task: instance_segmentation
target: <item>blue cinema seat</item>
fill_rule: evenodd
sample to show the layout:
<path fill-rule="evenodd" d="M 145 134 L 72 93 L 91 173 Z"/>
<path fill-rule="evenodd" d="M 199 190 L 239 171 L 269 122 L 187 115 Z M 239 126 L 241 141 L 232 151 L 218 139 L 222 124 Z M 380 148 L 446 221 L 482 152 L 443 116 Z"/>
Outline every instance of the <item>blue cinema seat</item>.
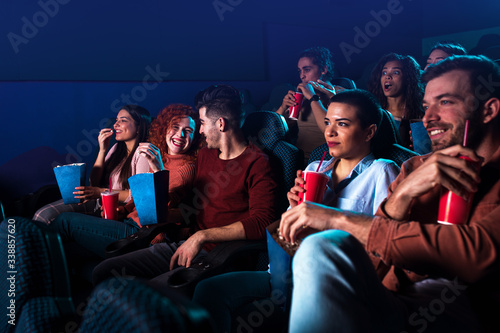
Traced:
<path fill-rule="evenodd" d="M 285 119 L 280 115 L 274 112 L 268 111 L 260 111 L 250 114 L 245 120 L 242 129 L 248 140 L 252 142 L 261 149 L 269 156 L 270 162 L 278 183 L 277 204 L 279 214 L 284 212 L 289 206 L 286 194 L 294 184 L 294 180 L 296 176 L 296 171 L 300 168 L 302 157 L 300 150 L 296 147 L 285 141 L 288 129 Z"/>
<path fill-rule="evenodd" d="M 303 157 L 299 149 L 285 141 L 288 128 L 283 117 L 274 112 L 266 111 L 257 111 L 247 116 L 242 127 L 243 133 L 247 139 L 261 149 L 268 155 L 278 186 L 276 197 L 277 201 L 276 205 L 278 216 L 287 209 L 288 205 L 286 194 L 293 185 L 297 168 L 298 170 Z M 194 291 L 195 286 L 201 280 L 219 274 L 231 271 L 246 270 L 267 270 L 267 249 L 265 240 L 252 241 L 242 240 L 220 243 L 200 262 L 196 263 L 191 267 L 178 270 L 170 276 L 168 283 L 170 287 L 178 292 L 190 297 Z M 139 234 L 146 234 L 140 231 L 136 233 L 138 237 L 125 246 L 131 249 L 136 249 L 135 243 L 142 243 L 141 246 L 145 246 L 144 238 L 148 241 L 158 233 L 164 231 L 168 224 L 160 224 L 150 227 L 147 233 L 147 237 L 141 238 Z M 109 245 L 107 249 L 112 249 L 113 253 L 121 254 L 126 252 L 116 250 L 116 246 L 120 246 L 119 241 Z"/>
<path fill-rule="evenodd" d="M 400 145 L 401 141 L 398 130 L 393 117 L 388 111 L 383 110 L 383 117 L 377 136 L 376 143 L 373 148 L 374 155 L 378 158 L 383 158 L 393 160 L 399 167 L 408 159 L 414 156 L 418 156 L 419 154 Z M 326 143 L 314 149 L 309 158 L 308 163 L 315 161 L 320 160 L 324 152 L 329 150 Z M 332 158 L 329 154 L 326 154 L 325 159 L 328 160 Z"/>
<path fill-rule="evenodd" d="M 0 222 L 0 259 L 2 263 L 7 264 L 0 272 L 0 306 L 5 309 L 14 304 L 15 326 L 10 324 L 8 320 L 3 320 L 0 325 L 0 332 L 47 332 L 58 329 L 75 315 L 75 311 L 71 295 L 67 268 L 61 240 L 58 234 L 48 230 L 45 225 L 22 217 L 12 217 Z M 10 262 L 15 258 L 15 263 Z"/>
<path fill-rule="evenodd" d="M 88 305 L 84 312 L 81 326 L 79 332 L 86 333 L 102 332 L 111 333 L 151 333 L 170 332 L 189 333 L 204 332 L 208 333 L 213 332 L 211 321 L 207 311 L 188 299 L 171 291 L 155 289 L 144 282 L 136 279 L 112 278 L 101 283 L 95 288 L 89 298 Z"/>

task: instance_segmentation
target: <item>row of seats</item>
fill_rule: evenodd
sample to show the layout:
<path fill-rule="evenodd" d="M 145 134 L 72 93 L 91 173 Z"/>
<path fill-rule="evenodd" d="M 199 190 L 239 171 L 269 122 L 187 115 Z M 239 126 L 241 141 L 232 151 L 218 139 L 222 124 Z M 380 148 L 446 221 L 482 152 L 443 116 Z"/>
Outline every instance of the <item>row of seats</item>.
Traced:
<path fill-rule="evenodd" d="M 200 278 L 235 270 L 262 270 L 267 268 L 267 253 L 265 241 L 249 242 L 245 241 L 229 242 L 218 245 L 198 268 L 180 270 L 181 280 L 172 281 L 171 288 L 156 290 L 141 281 L 121 278 L 105 282 L 94 289 L 83 314 L 77 313 L 73 304 L 66 260 L 59 235 L 48 230 L 45 226 L 22 217 L 16 217 L 2 221 L 0 225 L 0 240 L 7 247 L 11 230 L 14 224 L 16 239 L 15 296 L 10 297 L 8 292 L 11 287 L 8 270 L 0 272 L 0 301 L 5 310 L 14 299 L 15 304 L 16 326 L 5 323 L 2 332 L 45 332 L 51 330 L 67 331 L 67 325 L 79 326 L 81 332 L 159 332 L 168 330 L 179 332 L 203 331 L 208 333 L 211 329 L 210 320 L 205 310 L 188 301 L 196 283 Z M 288 205 L 286 193 L 293 186 L 296 170 L 302 167 L 302 155 L 299 149 L 285 141 L 288 128 L 282 116 L 270 111 L 261 111 L 250 114 L 242 127 L 247 138 L 267 153 L 279 184 L 278 210 L 284 212 Z M 398 145 L 398 132 L 390 114 L 386 113 L 380 130 L 390 143 L 387 149 L 377 152 L 377 157 L 392 158 L 399 164 L 416 154 Z M 320 158 L 328 147 L 321 145 L 311 157 L 310 161 Z M 0 261 L 8 262 L 8 252 L 0 251 Z M 240 260 L 244 257 L 251 257 L 256 260 Z"/>
<path fill-rule="evenodd" d="M 66 331 L 123 333 L 128 332 L 212 332 L 210 319 L 206 311 L 187 299 L 167 290 L 157 290 L 140 280 L 121 278 L 114 278 L 101 284 L 94 289 L 83 312 L 77 312 L 71 296 L 67 265 L 60 237 L 41 223 L 21 217 L 14 217 L 3 221 L 0 225 L 0 239 L 3 244 L 7 244 L 11 230 L 15 230 L 15 249 L 16 263 L 13 270 L 2 270 L 0 274 L 0 303 L 2 308 L 7 310 L 7 320 L 3 320 L 0 328 L 0 332 L 25 333 L 66 332 Z M 0 261 L 8 262 L 8 251 L 0 251 Z"/>

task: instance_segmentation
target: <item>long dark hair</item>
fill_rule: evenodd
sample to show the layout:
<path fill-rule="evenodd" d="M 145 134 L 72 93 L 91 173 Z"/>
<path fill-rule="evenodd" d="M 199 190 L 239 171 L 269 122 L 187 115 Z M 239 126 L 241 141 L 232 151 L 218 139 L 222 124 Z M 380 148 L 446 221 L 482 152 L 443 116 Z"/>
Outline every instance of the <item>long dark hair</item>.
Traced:
<path fill-rule="evenodd" d="M 151 118 L 148 110 L 138 105 L 125 105 L 119 109 L 124 110 L 128 112 L 132 118 L 137 128 L 138 135 L 137 133 L 136 141 L 132 150 L 128 154 L 126 143 L 122 141 L 116 143 L 116 149 L 104 165 L 104 171 L 105 179 L 102 181 L 109 187 L 109 177 L 114 169 L 122 165 L 119 177 L 119 181 L 121 184 L 123 189 L 129 189 L 128 179 L 132 174 L 132 168 L 131 163 L 136 149 L 139 143 L 147 141 L 149 128 L 151 123 Z"/>
<path fill-rule="evenodd" d="M 403 92 L 405 107 L 405 113 L 404 118 L 409 119 L 419 119 L 423 117 L 422 101 L 423 97 L 423 86 L 420 81 L 421 71 L 420 66 L 414 58 L 408 55 L 402 55 L 394 53 L 390 53 L 383 56 L 372 71 L 370 79 L 367 86 L 369 91 L 376 96 L 380 103 L 383 109 L 387 109 L 388 105 L 387 97 L 384 95 L 381 83 L 382 70 L 386 63 L 392 61 L 398 61 L 402 64 L 403 80 Z"/>
<path fill-rule="evenodd" d="M 461 44 L 454 42 L 439 42 L 435 44 L 434 44 L 429 53 L 429 55 L 435 50 L 440 50 L 446 53 L 451 56 L 454 55 L 467 55 L 467 51 L 466 50 Z"/>

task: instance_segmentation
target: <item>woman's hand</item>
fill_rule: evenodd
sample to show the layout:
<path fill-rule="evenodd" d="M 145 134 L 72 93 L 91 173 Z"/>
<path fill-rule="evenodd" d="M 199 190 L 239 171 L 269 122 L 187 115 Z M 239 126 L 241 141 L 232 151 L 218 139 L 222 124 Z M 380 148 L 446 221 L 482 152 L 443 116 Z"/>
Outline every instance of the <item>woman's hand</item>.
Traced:
<path fill-rule="evenodd" d="M 302 83 L 298 84 L 297 88 L 297 92 L 298 91 L 302 92 L 304 99 L 310 100 L 315 93 L 314 89 L 311 83 L 310 82 L 308 83 Z"/>
<path fill-rule="evenodd" d="M 101 130 L 98 136 L 98 140 L 99 146 L 100 151 L 107 151 L 108 148 L 110 143 L 111 138 L 113 134 L 113 130 L 109 128 L 105 128 Z"/>
<path fill-rule="evenodd" d="M 300 201 L 299 193 L 304 193 L 305 191 L 303 187 L 300 186 L 306 183 L 305 182 L 302 176 L 303 172 L 302 170 L 297 170 L 297 177 L 295 180 L 295 184 L 290 190 L 287 194 L 287 198 L 292 209 L 293 208 L 298 205 L 299 199 Z"/>
<path fill-rule="evenodd" d="M 338 93 L 344 90 L 346 90 L 346 88 L 336 85 L 335 86 L 325 82 L 321 80 L 317 80 L 316 82 L 312 81 L 310 83 L 313 87 L 316 92 L 321 92 L 325 94 L 330 98 L 337 94 Z"/>
<path fill-rule="evenodd" d="M 277 109 L 277 113 L 283 115 L 287 109 L 288 108 L 294 106 L 296 103 L 295 97 L 294 96 L 295 92 L 291 90 L 289 90 L 287 94 L 284 96 L 282 104 L 278 110 Z"/>
<path fill-rule="evenodd" d="M 101 194 L 104 190 L 105 189 L 97 187 L 89 186 L 79 186 L 75 188 L 76 191 L 72 193 L 74 194 L 76 199 L 83 199 L 83 203 L 93 199 L 97 199 L 100 198 Z"/>
<path fill-rule="evenodd" d="M 125 219 L 128 215 L 128 213 L 125 209 L 124 206 L 118 206 L 116 209 L 117 213 L 116 218 L 116 220 L 121 221 Z M 101 207 L 101 216 L 104 220 L 105 219 L 105 215 L 103 207 Z"/>
<path fill-rule="evenodd" d="M 160 151 L 157 147 L 150 143 L 139 143 L 137 150 L 138 152 L 143 154 L 148 161 L 151 169 L 155 172 L 162 171 L 160 170 L 165 170 L 162 160 Z"/>

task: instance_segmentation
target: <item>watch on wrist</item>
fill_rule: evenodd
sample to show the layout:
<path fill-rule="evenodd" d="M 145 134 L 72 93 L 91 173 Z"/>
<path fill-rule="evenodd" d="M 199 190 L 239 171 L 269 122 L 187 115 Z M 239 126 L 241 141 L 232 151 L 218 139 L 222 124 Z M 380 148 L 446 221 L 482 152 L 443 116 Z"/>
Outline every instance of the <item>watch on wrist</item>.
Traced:
<path fill-rule="evenodd" d="M 309 100 L 310 102 L 315 101 L 319 101 L 320 97 L 318 95 L 314 94 Z"/>

